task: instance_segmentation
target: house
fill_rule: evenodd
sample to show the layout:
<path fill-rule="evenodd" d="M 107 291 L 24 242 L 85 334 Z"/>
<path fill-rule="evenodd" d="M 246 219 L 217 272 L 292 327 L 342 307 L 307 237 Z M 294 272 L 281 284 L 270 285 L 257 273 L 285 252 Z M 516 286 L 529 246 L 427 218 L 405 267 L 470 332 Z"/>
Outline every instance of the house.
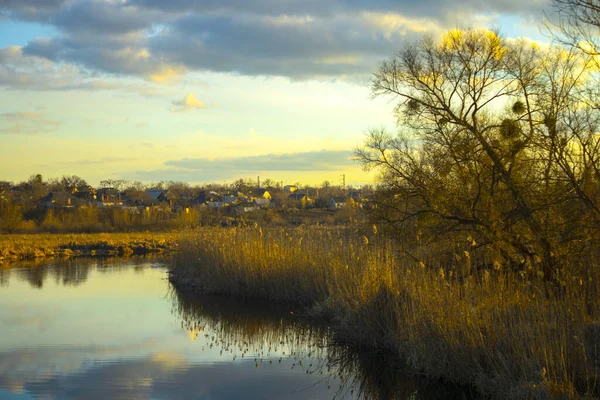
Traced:
<path fill-rule="evenodd" d="M 75 188 L 74 191 L 73 195 L 83 201 L 88 203 L 92 203 L 96 201 L 97 197 L 97 191 L 93 187 L 88 185 L 80 188 L 79 189 Z"/>
<path fill-rule="evenodd" d="M 207 195 L 205 191 L 200 191 L 202 192 L 197 193 L 195 197 L 190 201 L 190 205 L 195 206 L 204 204 L 207 200 Z"/>
<path fill-rule="evenodd" d="M 355 201 L 360 201 L 361 197 L 361 191 L 359 190 L 350 190 L 347 197 L 352 199 Z"/>
<path fill-rule="evenodd" d="M 305 193 L 295 192 L 296 193 L 291 193 L 287 198 L 288 200 L 297 201 L 302 201 L 306 199 L 310 200 L 310 199 Z"/>
<path fill-rule="evenodd" d="M 331 197 L 329 201 L 329 208 L 334 210 L 337 209 L 343 208 L 347 206 L 347 199 L 343 197 Z"/>
<path fill-rule="evenodd" d="M 232 196 L 226 195 L 221 197 L 224 203 L 228 204 L 232 204 L 236 201 L 237 197 L 236 196 Z"/>
<path fill-rule="evenodd" d="M 295 202 L 300 202 L 302 207 L 304 208 L 312 205 L 314 200 L 304 193 L 300 193 L 296 192 L 291 194 L 287 197 L 287 200 Z"/>
<path fill-rule="evenodd" d="M 78 206 L 82 203 L 80 199 L 68 193 L 59 191 L 53 191 L 38 200 L 38 204 L 44 207 L 51 208 L 63 207 L 64 208 L 73 208 Z"/>
<path fill-rule="evenodd" d="M 125 205 L 132 206 L 136 206 L 143 207 L 147 205 L 151 204 L 151 198 L 145 191 L 141 190 L 130 189 L 125 192 L 121 194 L 121 199 Z"/>
<path fill-rule="evenodd" d="M 252 196 L 257 199 L 266 199 L 270 200 L 272 197 L 268 190 L 264 188 L 257 188 L 252 191 Z"/>
<path fill-rule="evenodd" d="M 221 201 L 209 201 L 205 203 L 211 208 L 221 208 L 225 207 L 226 203 Z"/>
<path fill-rule="evenodd" d="M 151 204 L 156 204 L 168 201 L 167 196 L 167 191 L 161 190 L 146 190 L 146 194 L 150 197 L 150 200 Z"/>
<path fill-rule="evenodd" d="M 96 191 L 96 197 L 97 205 L 101 207 L 105 206 L 123 205 L 122 198 L 121 193 L 117 189 L 111 188 L 101 188 Z"/>
<path fill-rule="evenodd" d="M 260 199 L 255 199 L 254 203 L 259 207 L 262 208 L 267 208 L 270 206 L 271 200 L 266 198 L 258 198 Z"/>
<path fill-rule="evenodd" d="M 192 200 L 195 198 L 194 193 L 191 189 L 183 189 L 171 190 L 171 189 L 158 196 L 159 202 L 163 197 L 170 205 L 179 207 L 180 208 L 189 206 Z"/>
<path fill-rule="evenodd" d="M 283 190 L 289 193 L 293 193 L 297 191 L 298 189 L 298 187 L 294 185 L 285 185 Z"/>
<path fill-rule="evenodd" d="M 377 202 L 373 196 L 366 196 L 361 199 L 360 204 L 360 208 L 369 209 L 376 209 L 377 207 Z"/>

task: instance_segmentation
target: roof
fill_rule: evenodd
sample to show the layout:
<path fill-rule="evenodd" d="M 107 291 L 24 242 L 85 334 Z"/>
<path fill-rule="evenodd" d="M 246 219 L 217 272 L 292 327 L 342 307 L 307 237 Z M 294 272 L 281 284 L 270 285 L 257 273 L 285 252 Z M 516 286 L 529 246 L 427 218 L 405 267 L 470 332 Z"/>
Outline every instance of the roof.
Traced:
<path fill-rule="evenodd" d="M 164 191 L 162 190 L 146 190 L 146 192 L 152 199 L 153 200 L 157 200 L 160 195 L 164 193 Z"/>
<path fill-rule="evenodd" d="M 80 199 L 68 193 L 59 191 L 52 191 L 45 196 L 38 200 L 44 202 L 48 202 L 69 203 L 74 204 L 79 202 Z"/>
<path fill-rule="evenodd" d="M 202 191 L 198 193 L 197 193 L 195 197 L 191 200 L 193 203 L 197 203 L 202 204 L 200 203 L 205 203 L 207 199 L 206 192 Z"/>
<path fill-rule="evenodd" d="M 253 189 L 252 193 L 255 195 L 261 196 L 265 194 L 266 191 L 267 193 L 267 189 L 263 188 L 255 188 L 257 189 Z"/>

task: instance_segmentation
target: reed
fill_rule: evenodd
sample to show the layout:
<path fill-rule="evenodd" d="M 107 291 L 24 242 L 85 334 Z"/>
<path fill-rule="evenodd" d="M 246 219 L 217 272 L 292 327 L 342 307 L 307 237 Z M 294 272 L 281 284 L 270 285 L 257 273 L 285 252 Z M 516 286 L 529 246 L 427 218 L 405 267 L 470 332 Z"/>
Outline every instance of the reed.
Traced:
<path fill-rule="evenodd" d="M 430 260 L 426 264 L 410 262 L 398 256 L 391 241 L 374 233 L 364 235 L 349 228 L 272 229 L 255 228 L 240 229 L 204 229 L 184 239 L 170 269 L 170 279 L 177 286 L 190 286 L 205 292 L 292 302 L 305 306 L 314 314 L 328 319 L 341 339 L 362 346 L 381 349 L 395 354 L 414 370 L 431 377 L 475 387 L 481 394 L 497 398 L 532 398 L 595 397 L 599 396 L 600 334 L 597 268 L 581 268 L 564 275 L 562 290 L 550 291 L 544 281 L 528 274 L 497 268 L 459 276 Z"/>

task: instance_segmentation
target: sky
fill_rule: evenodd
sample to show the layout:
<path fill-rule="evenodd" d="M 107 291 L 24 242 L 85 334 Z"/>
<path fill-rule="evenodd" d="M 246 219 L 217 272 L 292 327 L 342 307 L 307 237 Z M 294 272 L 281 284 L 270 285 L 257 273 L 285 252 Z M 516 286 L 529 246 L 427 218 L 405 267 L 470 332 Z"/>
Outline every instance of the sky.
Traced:
<path fill-rule="evenodd" d="M 365 172 L 353 158 L 353 150 L 361 145 L 370 129 L 385 128 L 394 131 L 393 98 L 372 98 L 368 82 L 380 63 L 402 47 L 428 33 L 437 36 L 452 28 L 499 28 L 505 36 L 547 41 L 540 26 L 549 0 L 516 1 L 512 0 L 255 0 L 0 0 L 0 180 L 21 181 L 38 172 L 45 178 L 76 174 L 95 186 L 102 179 L 138 180 L 147 183 L 170 179 L 195 183 L 225 183 L 240 178 L 269 178 L 286 183 L 318 184 L 326 180 L 338 185 L 344 174 L 348 185 L 372 184 L 375 174 Z"/>

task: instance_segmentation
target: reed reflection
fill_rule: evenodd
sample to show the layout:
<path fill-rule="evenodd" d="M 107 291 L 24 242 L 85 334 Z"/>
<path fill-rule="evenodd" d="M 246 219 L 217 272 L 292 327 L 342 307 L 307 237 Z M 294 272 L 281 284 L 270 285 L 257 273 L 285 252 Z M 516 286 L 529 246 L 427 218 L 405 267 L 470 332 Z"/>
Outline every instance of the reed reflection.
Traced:
<path fill-rule="evenodd" d="M 210 296 L 187 290 L 172 288 L 170 292 L 173 306 L 172 311 L 181 321 L 182 328 L 186 329 L 191 339 L 195 340 L 202 336 L 206 341 L 206 347 L 219 349 L 221 355 L 230 353 L 232 360 L 240 358 L 253 359 L 258 369 L 264 364 L 277 364 L 282 368 L 301 369 L 304 373 L 322 375 L 315 385 L 328 385 L 334 399 L 349 398 L 393 400 L 449 399 L 474 399 L 469 390 L 426 380 L 416 374 L 407 373 L 407 369 L 394 355 L 370 351 L 345 344 L 322 322 L 298 313 L 293 306 L 262 301 L 242 301 L 226 297 Z"/>

